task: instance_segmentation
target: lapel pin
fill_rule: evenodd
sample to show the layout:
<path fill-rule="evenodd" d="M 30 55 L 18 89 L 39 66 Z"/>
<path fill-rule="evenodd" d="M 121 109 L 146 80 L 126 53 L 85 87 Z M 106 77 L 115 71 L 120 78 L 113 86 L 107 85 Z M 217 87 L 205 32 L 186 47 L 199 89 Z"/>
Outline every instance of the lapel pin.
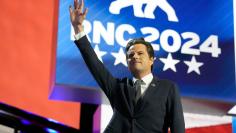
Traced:
<path fill-rule="evenodd" d="M 157 86 L 153 83 L 153 84 L 150 85 L 153 87 Z"/>

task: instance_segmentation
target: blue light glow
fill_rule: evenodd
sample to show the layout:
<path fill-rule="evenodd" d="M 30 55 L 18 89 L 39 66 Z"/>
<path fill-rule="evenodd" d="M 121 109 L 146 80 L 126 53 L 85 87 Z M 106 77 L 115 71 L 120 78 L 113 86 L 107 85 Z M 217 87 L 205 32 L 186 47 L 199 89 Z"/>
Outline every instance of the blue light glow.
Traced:
<path fill-rule="evenodd" d="M 30 121 L 23 119 L 20 121 L 25 125 L 30 125 L 32 123 Z"/>
<path fill-rule="evenodd" d="M 48 128 L 44 129 L 49 133 L 59 133 L 59 132 L 53 129 Z"/>

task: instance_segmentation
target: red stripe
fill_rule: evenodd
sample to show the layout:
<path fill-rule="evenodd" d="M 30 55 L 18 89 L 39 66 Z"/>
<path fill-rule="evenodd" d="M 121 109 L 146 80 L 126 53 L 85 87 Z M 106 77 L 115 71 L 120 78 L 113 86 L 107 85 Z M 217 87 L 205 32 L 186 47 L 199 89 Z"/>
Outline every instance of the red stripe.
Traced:
<path fill-rule="evenodd" d="M 186 133 L 232 133 L 232 124 L 222 124 L 224 125 L 210 126 L 204 127 L 192 128 L 186 129 Z"/>

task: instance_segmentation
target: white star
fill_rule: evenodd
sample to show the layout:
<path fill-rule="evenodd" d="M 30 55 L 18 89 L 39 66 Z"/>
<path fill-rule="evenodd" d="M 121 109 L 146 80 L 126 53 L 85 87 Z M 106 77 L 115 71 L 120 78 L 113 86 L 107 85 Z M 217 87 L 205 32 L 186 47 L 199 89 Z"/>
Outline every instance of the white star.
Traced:
<path fill-rule="evenodd" d="M 176 72 L 176 68 L 175 65 L 181 61 L 174 59 L 173 59 L 171 54 L 169 53 L 167 58 L 160 58 L 160 59 L 164 64 L 164 66 L 163 71 L 164 71 L 170 68 L 172 70 L 175 72 Z"/>
<path fill-rule="evenodd" d="M 111 53 L 113 57 L 114 55 L 115 59 L 114 65 L 116 65 L 120 63 L 121 63 L 125 66 L 127 67 L 126 56 L 122 48 L 120 46 L 119 52 L 117 53 L 112 53 L 114 52 Z"/>
<path fill-rule="evenodd" d="M 102 57 L 103 56 L 108 52 L 100 51 L 98 45 L 95 45 L 95 46 L 94 50 L 100 61 L 103 62 Z"/>
<path fill-rule="evenodd" d="M 192 56 L 192 57 L 191 61 L 184 61 L 185 64 L 188 65 L 188 69 L 187 73 L 189 73 L 193 71 L 194 71 L 198 74 L 200 75 L 200 72 L 199 67 L 200 67 L 205 63 L 199 62 L 197 62 L 195 56 Z"/>

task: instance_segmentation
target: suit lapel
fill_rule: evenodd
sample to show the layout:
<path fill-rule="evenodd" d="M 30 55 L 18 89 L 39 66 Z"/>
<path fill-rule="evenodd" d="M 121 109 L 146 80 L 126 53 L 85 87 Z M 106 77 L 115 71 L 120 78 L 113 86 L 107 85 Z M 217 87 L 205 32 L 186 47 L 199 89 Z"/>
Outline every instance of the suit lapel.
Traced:
<path fill-rule="evenodd" d="M 129 80 L 129 83 L 127 84 L 127 88 L 129 96 L 128 97 L 128 101 L 131 111 L 133 112 L 134 105 L 133 101 L 134 103 L 135 95 L 135 90 L 134 85 L 132 80 Z"/>

